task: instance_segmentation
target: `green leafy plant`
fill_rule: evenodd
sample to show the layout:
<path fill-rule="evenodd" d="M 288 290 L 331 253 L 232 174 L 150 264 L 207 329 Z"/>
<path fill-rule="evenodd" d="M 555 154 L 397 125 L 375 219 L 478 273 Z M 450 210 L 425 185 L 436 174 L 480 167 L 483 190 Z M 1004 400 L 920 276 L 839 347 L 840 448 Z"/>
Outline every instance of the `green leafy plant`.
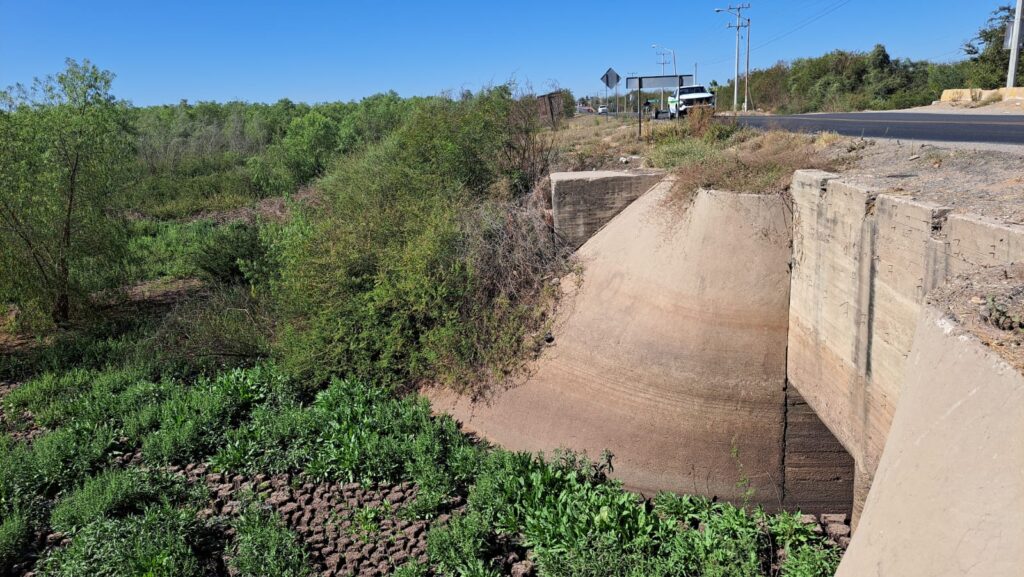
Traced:
<path fill-rule="evenodd" d="M 0 570 L 5 570 L 15 564 L 25 553 L 29 543 L 31 528 L 27 515 L 19 511 L 8 515 L 4 515 L 0 527 Z"/>
<path fill-rule="evenodd" d="M 306 552 L 293 532 L 283 526 L 279 517 L 266 509 L 250 504 L 235 521 L 236 537 L 232 549 L 230 564 L 241 577 L 258 577 L 269 575 L 284 577 L 306 577 L 313 574 Z"/>
<path fill-rule="evenodd" d="M 48 577 L 88 577 L 98 575 L 117 577 L 137 577 L 141 575 L 156 577 L 200 577 L 212 573 L 215 567 L 214 553 L 223 547 L 213 528 L 196 520 L 195 510 L 157 506 L 148 508 L 141 514 L 119 518 L 95 520 L 79 530 L 68 547 L 54 550 L 50 556 L 37 564 L 37 574 Z"/>
<path fill-rule="evenodd" d="M 204 493 L 197 488 L 188 488 L 184 478 L 156 471 L 129 470 L 109 470 L 89 479 L 80 487 L 61 500 L 53 509 L 50 519 L 51 524 L 56 530 L 68 533 L 103 518 L 115 518 L 138 513 L 153 505 L 181 504 L 191 502 L 198 502 Z"/>

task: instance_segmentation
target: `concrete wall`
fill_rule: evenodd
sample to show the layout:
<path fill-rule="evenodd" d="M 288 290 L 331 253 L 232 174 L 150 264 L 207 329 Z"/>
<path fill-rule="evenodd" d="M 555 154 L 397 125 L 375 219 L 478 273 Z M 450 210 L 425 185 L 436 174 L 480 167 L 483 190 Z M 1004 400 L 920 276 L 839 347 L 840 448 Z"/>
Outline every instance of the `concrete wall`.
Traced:
<path fill-rule="evenodd" d="M 782 504 L 785 509 L 817 513 L 847 513 L 851 511 L 852 505 L 854 463 L 852 458 L 800 395 L 793 386 L 786 389 L 786 399 L 782 489 L 784 496 Z"/>
<path fill-rule="evenodd" d="M 942 92 L 940 99 L 943 102 L 978 102 L 999 94 L 1003 99 L 1016 98 L 1024 98 L 1024 87 L 1002 88 L 989 90 L 975 89 L 947 89 Z"/>
<path fill-rule="evenodd" d="M 854 519 L 856 523 L 881 458 L 903 388 L 906 361 L 911 349 L 925 294 L 951 276 L 981 266 L 1024 259 L 1024 228 L 996 224 L 976 217 L 949 214 L 946 208 L 905 198 L 883 195 L 845 183 L 833 175 L 817 171 L 798 171 L 792 189 L 794 205 L 793 263 L 789 327 L 788 379 L 856 460 Z"/>
<path fill-rule="evenodd" d="M 860 524 L 838 571 L 838 577 L 906 576 L 910 575 L 1010 577 L 1024 572 L 1024 396 L 1024 378 L 978 340 L 961 332 L 938 311 L 927 307 L 920 316 L 906 366 L 904 386 Z"/>
<path fill-rule="evenodd" d="M 656 171 L 637 172 L 631 171 L 554 172 L 550 175 L 552 208 L 554 229 L 572 248 L 577 248 L 620 212 L 664 177 L 663 173 Z"/>
<path fill-rule="evenodd" d="M 512 449 L 551 451 L 563 445 L 597 455 L 606 448 L 615 454 L 615 474 L 629 487 L 649 495 L 663 489 L 740 499 L 742 491 L 736 483 L 746 475 L 760 502 L 777 507 L 782 497 L 786 335 L 789 297 L 790 216 L 780 197 L 702 191 L 687 211 L 665 213 L 672 183 L 664 182 L 632 204 L 582 246 L 577 253 L 583 264 L 582 284 L 568 278 L 554 333 L 555 343 L 542 354 L 525 382 L 478 404 L 443 391 L 430 392 L 435 409 L 449 411 L 469 429 Z"/>

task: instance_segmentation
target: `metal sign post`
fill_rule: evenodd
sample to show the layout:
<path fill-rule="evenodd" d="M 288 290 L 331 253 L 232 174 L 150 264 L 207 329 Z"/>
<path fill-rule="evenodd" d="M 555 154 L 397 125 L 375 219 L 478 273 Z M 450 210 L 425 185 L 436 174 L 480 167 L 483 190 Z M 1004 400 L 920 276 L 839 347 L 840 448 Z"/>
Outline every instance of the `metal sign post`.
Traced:
<path fill-rule="evenodd" d="M 606 107 L 608 103 L 607 89 L 616 88 L 616 103 L 618 98 L 617 91 L 617 86 L 620 81 L 620 77 L 614 69 L 610 67 L 601 78 L 606 87 L 605 102 Z M 618 107 L 616 104 L 616 110 Z"/>
<path fill-rule="evenodd" d="M 626 90 L 637 89 L 638 140 L 642 139 L 642 113 L 640 100 L 642 96 L 642 90 L 646 88 L 669 88 L 676 89 L 680 87 L 690 86 L 694 85 L 694 75 L 661 75 L 663 76 L 633 77 L 626 78 Z"/>

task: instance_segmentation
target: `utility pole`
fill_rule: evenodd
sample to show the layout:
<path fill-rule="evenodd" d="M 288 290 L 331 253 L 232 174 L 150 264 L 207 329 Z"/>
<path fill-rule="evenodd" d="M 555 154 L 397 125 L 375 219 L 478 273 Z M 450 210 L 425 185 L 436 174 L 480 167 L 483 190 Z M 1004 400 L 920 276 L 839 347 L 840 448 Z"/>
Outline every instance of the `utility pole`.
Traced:
<path fill-rule="evenodd" d="M 668 62 L 667 57 L 668 53 L 663 50 L 657 52 L 660 59 L 657 63 L 662 66 L 662 76 L 666 75 L 665 74 L 665 67 Z M 665 108 L 664 95 L 664 88 L 660 88 L 661 109 L 664 110 Z M 652 45 L 653 48 L 657 45 Z M 675 64 L 673 59 L 674 66 Z"/>
<path fill-rule="evenodd" d="M 1024 12 L 1024 0 L 1017 0 L 1016 5 L 1011 43 L 1011 54 L 1009 64 L 1007 82 L 1007 88 L 1014 88 L 1016 81 L 1016 72 L 1018 65 L 1022 31 L 1022 27 Z"/>
<path fill-rule="evenodd" d="M 746 29 L 747 27 L 746 36 L 746 54 L 745 77 L 745 95 L 743 105 L 743 110 L 744 112 L 748 111 L 748 102 L 750 98 L 750 88 L 749 84 L 750 76 L 750 45 L 751 21 L 749 17 L 746 20 Z"/>
<path fill-rule="evenodd" d="M 627 90 L 623 97 L 623 110 L 629 111 L 628 100 L 628 96 L 629 92 L 627 86 Z M 626 74 L 630 77 L 634 77 L 638 76 L 638 72 L 629 72 Z M 637 105 L 638 115 L 639 113 L 639 101 Z"/>
<path fill-rule="evenodd" d="M 744 24 L 742 16 L 742 11 L 746 9 L 750 9 L 750 4 L 745 3 L 735 6 L 730 5 L 727 9 L 718 8 L 714 10 L 717 13 L 727 12 L 736 16 L 736 25 L 728 24 L 727 28 L 736 28 L 736 50 L 734 76 L 734 89 L 733 112 L 737 111 L 738 101 L 738 81 L 739 67 L 740 45 L 740 30 L 749 24 Z"/>

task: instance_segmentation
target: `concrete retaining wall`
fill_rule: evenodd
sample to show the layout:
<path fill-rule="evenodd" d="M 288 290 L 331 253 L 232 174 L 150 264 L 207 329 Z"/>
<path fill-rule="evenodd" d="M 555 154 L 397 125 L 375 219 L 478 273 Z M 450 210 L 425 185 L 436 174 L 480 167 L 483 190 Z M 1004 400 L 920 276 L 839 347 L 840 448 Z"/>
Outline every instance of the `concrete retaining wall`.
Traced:
<path fill-rule="evenodd" d="M 444 391 L 430 392 L 434 407 L 451 412 L 468 428 L 508 448 L 547 452 L 562 446 L 598 454 L 606 448 L 615 453 L 615 474 L 629 487 L 650 495 L 662 489 L 740 499 L 743 491 L 736 482 L 749 477 L 756 500 L 775 509 L 783 500 L 785 441 L 785 360 L 789 294 L 790 218 L 782 197 L 705 191 L 697 195 L 689 209 L 677 208 L 678 214 L 665 214 L 672 183 L 664 182 L 636 201 L 584 244 L 577 254 L 585 266 L 581 286 L 569 279 L 554 333 L 555 343 L 539 358 L 526 382 L 478 404 Z M 807 480 L 807 468 L 816 456 L 814 443 L 804 443 L 789 461 L 793 478 Z M 849 505 L 820 499 L 806 483 L 793 496 L 827 511 L 843 510 Z M 797 445 L 822 427 L 805 414 L 790 432 Z"/>
<path fill-rule="evenodd" d="M 1024 377 L 975 338 L 962 333 L 938 311 L 927 307 L 920 316 L 907 362 L 901 397 L 860 523 L 837 577 L 928 575 L 933 577 L 948 576 L 1009 577 L 1019 575 L 1024 567 L 1024 425 Z"/>
<path fill-rule="evenodd" d="M 584 265 L 581 285 L 572 277 L 563 282 L 564 296 L 553 333 L 554 345 L 542 353 L 525 382 L 479 403 L 443 390 L 427 391 L 435 408 L 453 414 L 465 427 L 508 448 L 542 452 L 567 447 L 596 455 L 607 448 L 615 454 L 615 473 L 628 487 L 650 495 L 662 490 L 703 494 L 738 501 L 744 496 L 738 481 L 749 478 L 755 501 L 772 509 L 784 506 L 816 513 L 850 511 L 853 461 L 786 379 L 786 354 L 790 296 L 791 214 L 782 196 L 701 191 L 688 206 L 668 202 L 673 184 L 667 181 L 655 186 L 590 238 L 576 253 Z M 553 177 L 556 192 L 567 181 L 578 187 L 591 180 Z"/>
<path fill-rule="evenodd" d="M 632 171 L 589 171 L 585 172 L 559 172 L 550 174 L 552 212 L 554 229 L 572 248 L 578 248 L 621 211 L 662 179 L 665 174 L 659 171 L 636 172 Z"/>
<path fill-rule="evenodd" d="M 788 365 L 789 380 L 856 460 L 854 516 L 855 524 L 878 466 L 901 395 L 906 365 L 925 294 L 951 276 L 978 266 L 1024 260 L 1024 228 L 1000 225 L 972 216 L 949 215 L 947 208 L 882 194 L 845 183 L 831 174 L 815 171 L 797 171 L 792 189 L 794 202 L 794 234 Z"/>

